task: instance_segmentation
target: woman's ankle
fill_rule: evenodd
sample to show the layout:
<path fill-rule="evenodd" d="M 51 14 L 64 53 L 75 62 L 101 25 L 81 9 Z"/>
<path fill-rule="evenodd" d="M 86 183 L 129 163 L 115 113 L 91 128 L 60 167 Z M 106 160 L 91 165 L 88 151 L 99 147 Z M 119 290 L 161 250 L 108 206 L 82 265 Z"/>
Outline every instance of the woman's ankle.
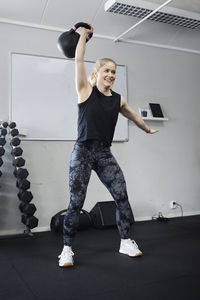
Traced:
<path fill-rule="evenodd" d="M 69 249 L 72 250 L 72 246 L 64 245 L 64 249 L 67 250 Z"/>

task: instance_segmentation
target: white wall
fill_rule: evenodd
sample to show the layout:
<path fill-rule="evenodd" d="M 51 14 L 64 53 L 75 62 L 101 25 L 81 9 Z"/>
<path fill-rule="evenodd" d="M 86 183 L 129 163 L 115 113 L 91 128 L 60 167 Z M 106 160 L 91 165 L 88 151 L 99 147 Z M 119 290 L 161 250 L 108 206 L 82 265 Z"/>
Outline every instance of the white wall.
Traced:
<path fill-rule="evenodd" d="M 180 216 L 180 209 L 173 210 L 169 209 L 169 202 L 173 199 L 183 206 L 184 215 L 191 215 L 200 213 L 200 203 L 199 199 L 200 189 L 199 181 L 200 175 L 200 145 L 198 132 L 200 127 L 199 113 L 200 109 L 199 97 L 200 93 L 199 79 L 200 75 L 200 62 L 199 55 L 172 50 L 122 43 L 115 44 L 109 40 L 94 38 L 87 44 L 86 59 L 92 61 L 100 57 L 111 57 L 119 64 L 128 65 L 128 101 L 131 107 L 138 112 L 138 107 L 146 107 L 150 101 L 160 103 L 165 115 L 169 118 L 169 122 L 148 122 L 149 127 L 161 129 L 157 135 L 148 135 L 130 122 L 129 127 L 129 142 L 123 143 L 113 143 L 112 150 L 122 169 L 126 179 L 130 202 L 136 220 L 149 219 L 160 211 L 167 217 Z M 31 190 L 34 196 L 33 202 L 37 208 L 36 215 L 39 219 L 39 227 L 35 230 L 43 230 L 48 228 L 52 215 L 66 207 L 69 201 L 68 176 L 68 170 L 71 151 L 74 143 L 67 141 L 23 141 L 22 146 L 24 150 L 23 156 L 26 160 L 26 166 L 30 174 L 28 178 L 31 182 Z M 0 52 L 0 119 L 8 120 L 9 111 L 10 87 L 10 53 L 14 52 L 57 57 L 62 57 L 56 47 L 56 41 L 59 33 L 36 29 L 4 24 L 0 24 L 1 47 Z M 3 168 L 4 174 L 0 179 L 0 234 L 22 232 L 23 226 L 20 221 L 21 214 L 18 208 L 19 201 L 16 195 L 15 180 L 12 174 L 11 156 L 7 154 Z M 99 201 L 113 200 L 110 195 L 93 172 L 90 182 L 84 207 L 88 211 Z"/>

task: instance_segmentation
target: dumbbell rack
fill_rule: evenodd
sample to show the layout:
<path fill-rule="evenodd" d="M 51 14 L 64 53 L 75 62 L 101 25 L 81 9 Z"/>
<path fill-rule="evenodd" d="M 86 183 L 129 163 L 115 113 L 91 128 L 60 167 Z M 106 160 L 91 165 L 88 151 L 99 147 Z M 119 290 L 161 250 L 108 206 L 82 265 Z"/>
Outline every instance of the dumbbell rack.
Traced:
<path fill-rule="evenodd" d="M 13 158 L 13 162 L 14 170 L 13 174 L 16 178 L 16 186 L 19 190 L 17 196 L 20 201 L 19 208 L 22 214 L 21 221 L 26 227 L 24 231 L 25 234 L 32 235 L 31 229 L 37 227 L 39 220 L 33 215 L 36 211 L 35 204 L 31 203 L 33 196 L 30 190 L 30 182 L 27 178 L 29 174 L 27 169 L 22 167 L 26 166 L 25 165 L 25 161 L 22 156 L 23 150 L 20 146 L 21 141 L 19 137 L 19 132 L 16 126 L 16 122 L 2 122 L 0 126 L 0 168 L 3 163 L 2 157 L 5 153 L 4 144 L 5 146 L 6 142 L 5 136 L 8 134 L 10 141 L 11 153 Z M 1 169 L 0 171 L 0 177 L 2 174 Z"/>
<path fill-rule="evenodd" d="M 6 128 L 2 127 L 0 129 L 0 168 L 3 164 L 3 160 L 2 157 L 5 153 L 5 151 L 4 147 L 6 143 L 6 141 L 5 136 L 7 135 L 7 131 Z M 0 169 L 0 178 L 2 175 L 2 173 Z"/>

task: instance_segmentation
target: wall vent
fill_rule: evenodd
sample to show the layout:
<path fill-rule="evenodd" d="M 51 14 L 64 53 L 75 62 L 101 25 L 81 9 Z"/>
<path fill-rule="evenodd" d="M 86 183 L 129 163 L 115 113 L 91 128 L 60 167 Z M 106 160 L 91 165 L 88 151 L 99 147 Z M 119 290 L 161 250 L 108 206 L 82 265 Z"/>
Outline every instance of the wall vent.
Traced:
<path fill-rule="evenodd" d="M 163 8 L 159 11 L 158 11 L 148 19 L 155 21 L 169 24 L 174 25 L 181 26 L 193 29 L 200 28 L 200 14 L 179 9 L 167 6 Z M 122 0 L 118 1 L 114 0 L 108 0 L 104 7 L 105 11 L 139 18 L 143 18 L 157 8 L 158 4 L 150 2 L 139 0 Z"/>

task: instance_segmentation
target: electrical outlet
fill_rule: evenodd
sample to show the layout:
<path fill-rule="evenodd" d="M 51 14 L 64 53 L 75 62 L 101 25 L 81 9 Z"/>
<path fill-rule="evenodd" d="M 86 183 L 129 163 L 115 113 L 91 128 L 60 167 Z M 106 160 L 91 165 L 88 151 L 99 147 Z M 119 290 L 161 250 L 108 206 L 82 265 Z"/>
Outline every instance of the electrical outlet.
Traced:
<path fill-rule="evenodd" d="M 176 209 L 177 208 L 177 204 L 176 201 L 170 201 L 170 208 L 172 209 Z"/>

